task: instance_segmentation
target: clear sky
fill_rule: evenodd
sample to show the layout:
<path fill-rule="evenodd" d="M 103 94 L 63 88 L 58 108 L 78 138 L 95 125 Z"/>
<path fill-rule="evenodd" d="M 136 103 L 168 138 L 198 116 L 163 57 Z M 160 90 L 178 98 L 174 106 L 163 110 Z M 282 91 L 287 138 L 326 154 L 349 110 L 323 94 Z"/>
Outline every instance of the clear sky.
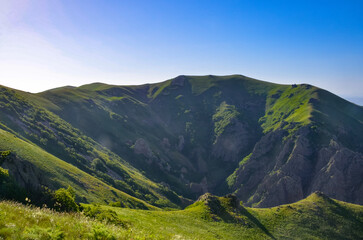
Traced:
<path fill-rule="evenodd" d="M 326 89 L 344 97 L 363 97 L 363 0 L 344 0 L 340 1 L 330 0 L 288 0 L 284 1 L 274 0 L 222 0 L 218 1 L 208 0 L 106 0 L 0 0 L 0 84 L 32 92 L 37 92 L 56 87 L 67 85 L 77 86 L 93 82 L 102 82 L 121 85 L 138 84 L 162 81 L 180 75 L 200 75 L 213 74 L 217 75 L 240 74 L 263 80 L 279 83 L 309 83 Z"/>

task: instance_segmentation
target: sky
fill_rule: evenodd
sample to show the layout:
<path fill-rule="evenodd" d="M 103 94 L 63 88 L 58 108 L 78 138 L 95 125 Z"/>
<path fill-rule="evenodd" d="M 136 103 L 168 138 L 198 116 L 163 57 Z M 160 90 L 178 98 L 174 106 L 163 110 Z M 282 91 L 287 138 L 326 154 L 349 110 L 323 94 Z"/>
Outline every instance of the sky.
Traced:
<path fill-rule="evenodd" d="M 219 75 L 240 74 L 262 80 L 278 83 L 308 83 L 328 90 L 341 96 L 352 99 L 363 99 L 363 0 L 328 1 L 292 0 L 281 1 L 277 0 L 219 0 L 121 0 L 0 0 L 0 84 L 25 91 L 36 92 L 67 85 L 78 86 L 94 82 L 101 82 L 120 85 L 132 85 L 162 81 L 181 75 Z"/>

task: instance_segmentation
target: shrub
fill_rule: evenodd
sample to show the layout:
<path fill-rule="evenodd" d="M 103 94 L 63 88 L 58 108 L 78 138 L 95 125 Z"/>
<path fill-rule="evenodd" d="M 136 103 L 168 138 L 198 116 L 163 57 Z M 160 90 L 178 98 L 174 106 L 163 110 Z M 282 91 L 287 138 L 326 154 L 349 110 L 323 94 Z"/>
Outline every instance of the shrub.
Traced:
<path fill-rule="evenodd" d="M 104 165 L 104 164 L 99 158 L 95 158 L 92 162 L 92 166 L 93 168 L 102 172 L 108 171 L 107 170 Z"/>
<path fill-rule="evenodd" d="M 0 167 L 0 184 L 5 181 L 7 181 L 8 177 L 9 179 L 9 174 L 7 169 L 4 169 Z"/>
<path fill-rule="evenodd" d="M 62 188 L 58 189 L 54 194 L 54 202 L 55 200 L 54 208 L 58 211 L 74 212 L 78 212 L 79 211 L 79 207 L 75 201 L 75 192 L 73 188 L 72 187 L 68 187 L 68 189 Z"/>
<path fill-rule="evenodd" d="M 122 227 L 127 228 L 127 224 L 128 225 L 126 221 L 121 220 L 115 211 L 109 209 L 105 210 L 100 207 L 101 206 L 95 205 L 90 205 L 92 206 L 88 206 L 84 207 L 83 211 L 84 215 L 89 217 L 97 219 L 97 220 L 105 222 L 109 224 L 114 224 Z"/>

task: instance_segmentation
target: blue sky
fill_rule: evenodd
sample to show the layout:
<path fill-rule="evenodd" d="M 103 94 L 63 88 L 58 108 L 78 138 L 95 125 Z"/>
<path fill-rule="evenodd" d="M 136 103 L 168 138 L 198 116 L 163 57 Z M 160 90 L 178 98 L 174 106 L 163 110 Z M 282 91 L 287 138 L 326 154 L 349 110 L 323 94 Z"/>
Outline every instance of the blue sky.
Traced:
<path fill-rule="evenodd" d="M 134 0 L 115 1 L 69 0 L 0 0 L 0 84 L 32 92 L 37 92 L 51 88 L 67 85 L 77 86 L 92 82 L 103 82 L 122 85 L 149 83 L 162 81 L 182 74 L 189 75 L 214 75 L 241 74 L 263 80 L 279 83 L 309 83 L 326 89 L 344 97 L 363 97 L 363 1 L 308 1 L 274 1 L 260 0 L 240 1 L 186 0 L 182 1 Z"/>

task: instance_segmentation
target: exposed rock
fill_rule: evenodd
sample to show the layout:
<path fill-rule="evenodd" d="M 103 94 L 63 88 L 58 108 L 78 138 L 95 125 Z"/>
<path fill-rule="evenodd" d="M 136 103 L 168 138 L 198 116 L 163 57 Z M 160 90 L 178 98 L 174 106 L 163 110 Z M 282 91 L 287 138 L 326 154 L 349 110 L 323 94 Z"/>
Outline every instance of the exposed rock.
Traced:
<path fill-rule="evenodd" d="M 141 154 L 145 156 L 145 157 L 152 158 L 153 156 L 153 154 L 148 144 L 143 138 L 138 138 L 140 139 L 137 139 L 134 145 L 134 150 L 136 154 Z"/>
<path fill-rule="evenodd" d="M 327 148 L 321 149 L 319 152 L 315 178 L 314 179 L 311 187 L 311 191 L 315 191 L 318 190 L 323 192 L 333 198 L 342 200 L 349 199 L 353 202 L 360 204 L 363 204 L 363 195 L 361 194 L 363 190 L 363 180 L 362 176 L 363 170 L 363 155 L 352 151 L 346 148 L 335 148 L 336 145 L 331 145 Z"/>
<path fill-rule="evenodd" d="M 202 194 L 208 192 L 208 186 L 206 177 L 204 177 L 200 183 L 191 183 L 190 186 L 191 191 L 194 193 Z"/>
<path fill-rule="evenodd" d="M 313 155 L 317 146 L 313 146 L 310 142 L 310 132 L 308 127 L 300 129 L 294 142 L 291 138 L 284 142 L 282 140 L 284 134 L 275 132 L 265 136 L 257 143 L 251 156 L 248 162 L 241 167 L 237 172 L 236 181 L 234 186 L 237 191 L 237 195 L 250 206 L 269 207 L 287 203 L 291 203 L 306 197 L 315 191 L 321 191 L 331 197 L 343 200 L 350 199 L 350 201 L 361 204 L 363 203 L 363 196 L 360 194 L 363 190 L 363 158 L 362 154 L 352 151 L 341 146 L 337 141 L 332 139 L 327 147 L 320 148 L 317 155 Z"/>
<path fill-rule="evenodd" d="M 178 146 L 177 147 L 178 151 L 182 152 L 181 151 L 183 150 L 185 142 L 184 136 L 180 135 L 179 138 Z"/>
<path fill-rule="evenodd" d="M 212 154 L 214 157 L 223 159 L 223 161 L 238 161 L 241 152 L 245 151 L 251 141 L 252 135 L 253 134 L 249 134 L 248 125 L 242 123 L 236 119 L 232 119 L 230 125 L 226 127 L 224 131 L 221 135 L 217 137 L 216 141 L 213 145 Z"/>
<path fill-rule="evenodd" d="M 52 189 L 55 189 L 55 186 L 52 186 L 49 181 L 44 178 L 45 174 L 39 169 L 29 162 L 18 158 L 14 153 L 12 156 L 4 160 L 1 167 L 8 169 L 11 176 L 14 177 L 17 183 L 20 186 L 31 192 L 34 191 L 40 191 L 42 186 L 47 186 Z"/>
<path fill-rule="evenodd" d="M 162 143 L 161 143 L 164 148 L 170 148 L 171 145 L 168 138 L 163 138 Z"/>
<path fill-rule="evenodd" d="M 117 173 L 111 169 L 109 168 L 107 168 L 107 174 L 113 178 L 114 179 L 119 180 L 123 180 L 123 178 Z"/>

